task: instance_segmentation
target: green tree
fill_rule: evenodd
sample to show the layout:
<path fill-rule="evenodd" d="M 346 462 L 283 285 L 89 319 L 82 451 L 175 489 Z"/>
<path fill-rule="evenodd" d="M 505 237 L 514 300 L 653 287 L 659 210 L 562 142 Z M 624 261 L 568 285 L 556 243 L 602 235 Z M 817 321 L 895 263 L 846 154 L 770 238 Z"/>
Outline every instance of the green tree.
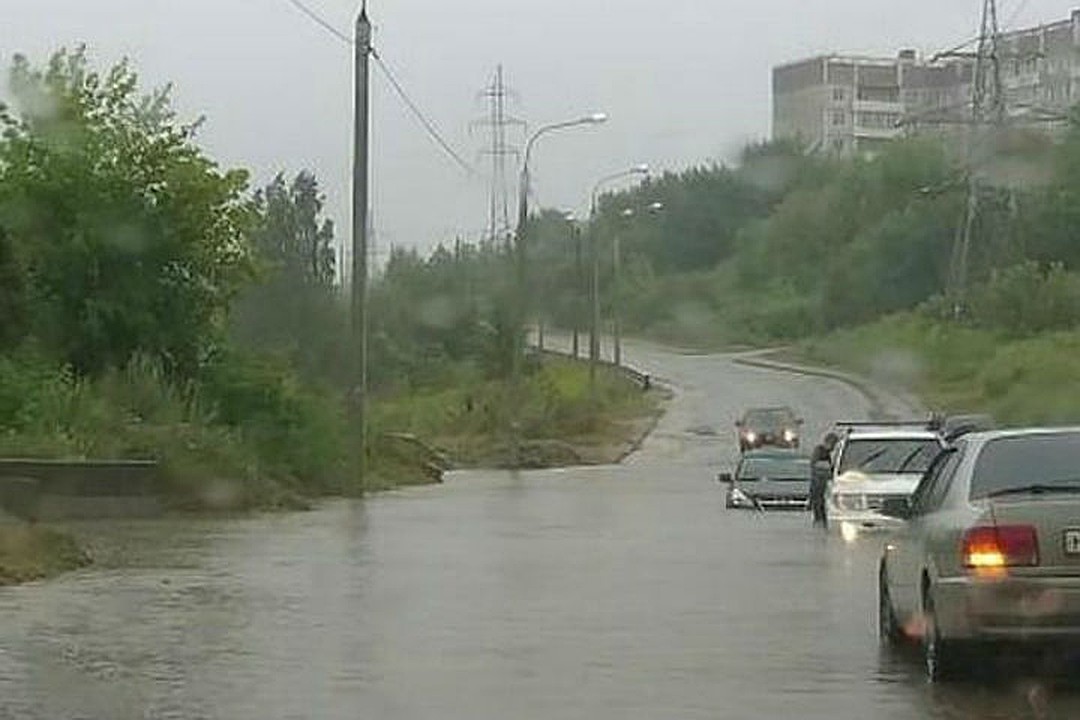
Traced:
<path fill-rule="evenodd" d="M 347 329 L 347 317 L 335 281 L 334 227 L 331 221 L 322 217 L 324 200 L 313 172 L 301 171 L 288 183 L 281 173 L 255 194 L 255 208 L 259 217 L 251 237 L 257 268 L 257 280 L 242 292 L 233 309 L 230 324 L 232 337 L 246 347 L 279 353 L 289 358 L 308 379 L 344 380 L 347 359 L 342 339 Z"/>
<path fill-rule="evenodd" d="M 25 57 L 16 56 L 8 78 L 14 105 L 0 111 L 4 139 L 0 143 L 0 222 L 11 239 L 17 265 L 25 271 L 30 333 L 55 355 L 85 374 L 125 364 L 137 354 L 156 357 L 176 375 L 191 376 L 219 341 L 228 304 L 249 273 L 247 235 L 251 219 L 244 171 L 223 171 L 193 144 L 197 125 L 180 123 L 171 107 L 169 87 L 140 95 L 136 74 L 125 60 L 102 75 L 89 68 L 84 50 L 57 52 L 43 69 L 33 67 Z"/>

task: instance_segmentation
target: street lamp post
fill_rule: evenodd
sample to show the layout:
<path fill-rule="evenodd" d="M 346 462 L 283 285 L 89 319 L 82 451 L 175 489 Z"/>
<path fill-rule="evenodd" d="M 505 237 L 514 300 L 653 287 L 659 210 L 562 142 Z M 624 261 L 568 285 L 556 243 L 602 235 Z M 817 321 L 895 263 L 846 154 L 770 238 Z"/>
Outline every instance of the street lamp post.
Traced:
<path fill-rule="evenodd" d="M 518 214 L 515 238 L 516 289 L 513 293 L 511 325 L 511 370 L 514 420 L 511 432 L 518 464 L 521 457 L 521 433 L 520 414 L 523 402 L 522 365 L 524 359 L 527 310 L 527 250 L 528 200 L 530 188 L 530 163 L 532 151 L 537 141 L 546 134 L 579 126 L 594 125 L 606 122 L 607 114 L 595 113 L 576 119 L 542 126 L 530 135 L 526 143 L 520 175 Z"/>
<path fill-rule="evenodd" d="M 514 335 L 512 365 L 512 374 L 516 384 L 520 377 L 522 357 L 524 350 L 522 343 L 527 313 L 527 243 L 528 199 L 530 187 L 530 163 L 532 151 L 537 141 L 543 136 L 550 133 L 579 126 L 602 124 L 608 120 L 607 115 L 603 113 L 595 113 L 577 119 L 545 125 L 537 129 L 528 139 L 525 146 L 519 184 L 518 216 L 516 229 L 515 256 L 517 283 L 515 298 Z"/>
<path fill-rule="evenodd" d="M 628 177 L 639 175 L 647 175 L 649 171 L 648 165 L 642 164 L 601 178 L 595 183 L 591 193 L 589 230 L 590 234 L 590 251 L 592 266 L 592 277 L 590 285 L 591 311 L 589 360 L 590 364 L 590 386 L 595 386 L 597 368 L 600 358 L 600 297 L 599 286 L 600 268 L 596 218 L 600 190 L 607 184 Z"/>
<path fill-rule="evenodd" d="M 621 304 L 622 300 L 621 287 L 621 262 L 620 233 L 617 229 L 613 239 L 613 259 L 612 315 L 614 354 L 614 364 L 618 367 L 622 364 L 621 339 Z M 663 203 L 654 202 L 647 206 L 647 210 L 652 213 L 657 213 L 663 209 Z M 628 219 L 632 218 L 638 213 L 632 208 L 627 208 L 622 211 L 621 216 Z"/>
<path fill-rule="evenodd" d="M 568 211 L 563 214 L 568 226 L 568 238 L 574 264 L 572 283 L 573 289 L 571 306 L 572 324 L 572 354 L 575 361 L 580 355 L 580 332 L 584 279 L 582 244 L 581 234 L 574 212 Z"/>

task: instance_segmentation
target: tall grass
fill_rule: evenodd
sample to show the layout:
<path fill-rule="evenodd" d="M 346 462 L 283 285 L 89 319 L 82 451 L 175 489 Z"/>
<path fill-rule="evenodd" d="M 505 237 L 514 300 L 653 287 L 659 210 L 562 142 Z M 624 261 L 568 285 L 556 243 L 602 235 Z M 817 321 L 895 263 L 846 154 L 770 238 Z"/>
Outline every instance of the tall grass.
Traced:
<path fill-rule="evenodd" d="M 1059 331 L 1019 339 L 1006 332 L 972 328 L 939 321 L 915 314 L 902 314 L 854 329 L 836 332 L 801 345 L 802 352 L 812 359 L 855 370 L 876 380 L 917 392 L 934 408 L 952 412 L 990 412 L 999 422 L 1012 425 L 1080 423 L 1080 330 Z"/>

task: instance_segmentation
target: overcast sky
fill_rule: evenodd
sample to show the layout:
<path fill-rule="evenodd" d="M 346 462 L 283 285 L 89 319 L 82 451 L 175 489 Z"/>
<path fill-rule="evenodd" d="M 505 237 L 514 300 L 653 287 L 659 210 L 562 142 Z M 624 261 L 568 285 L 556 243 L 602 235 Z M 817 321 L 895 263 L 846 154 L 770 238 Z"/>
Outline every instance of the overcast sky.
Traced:
<path fill-rule="evenodd" d="M 534 172 L 536 197 L 541 204 L 582 210 L 593 179 L 641 161 L 669 170 L 731 157 L 744 142 L 768 136 L 770 66 L 814 53 L 836 51 L 891 54 L 903 46 L 930 52 L 975 35 L 981 0 L 620 0 L 370 0 L 378 48 L 407 89 L 457 149 L 470 160 L 478 160 L 484 134 L 469 126 L 485 110 L 477 96 L 500 62 L 519 98 L 512 112 L 535 125 L 604 110 L 612 119 L 607 125 L 549 137 L 536 150 Z M 282 0 L 0 0 L 0 58 L 6 66 L 15 51 L 40 59 L 59 46 L 87 43 L 95 60 L 105 65 L 126 54 L 134 59 L 147 85 L 175 82 L 178 107 L 188 116 L 206 115 L 200 142 L 224 164 L 251 168 L 260 182 L 278 171 L 315 170 L 329 197 L 329 211 L 346 239 L 351 145 L 351 51 Z M 475 238 L 487 224 L 484 179 L 472 180 L 443 156 L 377 74 L 374 95 L 374 215 L 379 243 L 428 247 L 459 235 Z M 1001 15 L 1013 27 L 1064 19 L 1078 0 L 1003 0 Z M 332 24 L 350 34 L 358 0 L 305 0 Z"/>

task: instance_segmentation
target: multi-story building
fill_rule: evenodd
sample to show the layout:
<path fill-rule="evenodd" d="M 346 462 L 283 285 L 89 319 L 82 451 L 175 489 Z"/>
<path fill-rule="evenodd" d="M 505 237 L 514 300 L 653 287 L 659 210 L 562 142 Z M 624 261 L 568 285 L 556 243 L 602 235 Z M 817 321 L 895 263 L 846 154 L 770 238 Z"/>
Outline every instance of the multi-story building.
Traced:
<path fill-rule="evenodd" d="M 837 55 L 818 57 L 775 68 L 773 72 L 773 138 L 797 138 L 812 149 L 845 153 L 871 151 L 904 133 L 907 120 L 913 116 L 936 116 L 961 111 L 970 94 L 972 62 L 966 59 L 933 64 L 920 61 L 913 50 L 904 50 L 895 58 L 875 58 Z"/>
<path fill-rule="evenodd" d="M 836 55 L 820 56 L 773 68 L 773 138 L 797 138 L 811 149 L 844 153 L 871 151 L 905 133 L 961 127 L 970 118 L 975 60 L 960 57 L 935 62 L 921 59 L 914 50 L 902 50 L 894 59 Z M 1017 121 L 1050 127 L 1064 119 L 1070 107 L 1080 101 L 1080 9 L 1067 20 L 1000 35 L 999 60 L 1007 113 Z"/>
<path fill-rule="evenodd" d="M 1036 27 L 1002 34 L 999 43 L 1001 71 L 1006 103 L 1011 116 L 1019 118 L 1029 118 L 1032 122 L 1045 121 L 1053 122 L 1067 113 L 1069 109 L 1080 101 L 1080 10 L 1074 10 L 1070 19 Z"/>

